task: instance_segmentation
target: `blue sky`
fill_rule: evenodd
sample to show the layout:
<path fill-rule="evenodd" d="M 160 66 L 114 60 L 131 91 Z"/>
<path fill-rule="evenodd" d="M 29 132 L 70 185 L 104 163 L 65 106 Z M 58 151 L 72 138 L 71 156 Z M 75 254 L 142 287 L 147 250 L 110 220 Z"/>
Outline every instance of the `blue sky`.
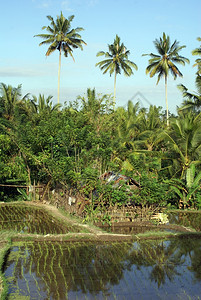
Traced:
<path fill-rule="evenodd" d="M 168 80 L 168 98 L 170 112 L 176 112 L 176 106 L 182 104 L 182 96 L 176 85 L 181 83 L 188 87 L 191 91 L 195 91 L 195 75 L 196 69 L 192 67 L 196 58 L 191 55 L 191 51 L 200 45 L 196 38 L 201 36 L 201 21 L 200 17 L 201 5 L 200 0 L 94 0 L 8 0 L 1 3 L 0 34 L 1 45 L 0 50 L 0 81 L 15 86 L 22 84 L 23 95 L 29 93 L 38 96 L 38 94 L 53 95 L 54 102 L 57 103 L 58 50 L 46 59 L 47 46 L 39 46 L 41 39 L 33 36 L 42 32 L 41 27 L 50 24 L 46 16 L 50 15 L 54 18 L 62 12 L 65 17 L 76 15 L 72 23 L 72 28 L 83 27 L 85 31 L 81 32 L 82 38 L 87 44 L 82 51 L 78 49 L 74 50 L 75 63 L 70 57 L 66 58 L 62 55 L 61 80 L 61 103 L 72 101 L 79 95 L 84 96 L 88 88 L 95 88 L 97 93 L 108 94 L 113 94 L 113 86 L 114 78 L 109 76 L 109 74 L 103 75 L 99 68 L 94 66 L 101 58 L 95 57 L 99 50 L 108 51 L 107 45 L 113 43 L 116 34 L 120 35 L 121 40 L 130 52 L 129 59 L 137 64 L 138 68 L 130 78 L 126 77 L 122 74 L 117 76 L 117 106 L 125 106 L 130 99 L 139 92 L 146 98 L 149 103 L 165 108 L 165 93 L 163 80 L 156 86 L 157 77 L 151 78 L 144 73 L 148 62 L 148 56 L 142 57 L 143 53 L 156 53 L 153 42 L 157 38 L 161 37 L 164 32 L 169 35 L 172 43 L 177 39 L 181 45 L 187 45 L 180 54 L 190 59 L 190 65 L 178 66 L 184 77 L 175 80 L 170 76 Z M 143 106 L 149 106 L 141 97 L 134 97 L 133 102 L 140 100 Z"/>

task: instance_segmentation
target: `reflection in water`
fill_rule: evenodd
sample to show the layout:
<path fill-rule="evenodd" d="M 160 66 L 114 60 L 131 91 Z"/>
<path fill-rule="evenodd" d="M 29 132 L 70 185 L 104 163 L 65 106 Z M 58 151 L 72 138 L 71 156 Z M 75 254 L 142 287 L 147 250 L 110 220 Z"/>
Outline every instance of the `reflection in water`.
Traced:
<path fill-rule="evenodd" d="M 129 223 L 125 225 L 118 226 L 118 222 L 117 224 L 110 226 L 109 225 L 99 226 L 100 228 L 105 229 L 103 230 L 110 233 L 125 234 L 135 234 L 143 233 L 151 231 L 157 232 L 158 231 L 163 231 L 163 229 L 159 228 L 157 228 L 157 226 L 142 225 L 136 224 L 138 225 L 134 224 L 130 225 Z"/>
<path fill-rule="evenodd" d="M 170 231 L 174 232 L 179 230 L 180 232 L 181 228 L 181 226 L 186 227 L 193 228 L 196 232 L 201 232 L 201 212 L 199 211 L 181 211 L 175 210 L 177 211 L 172 211 L 166 214 L 162 214 L 165 216 L 165 221 L 167 217 L 168 222 L 163 223 L 167 226 L 163 227 L 157 227 L 155 222 L 155 226 L 152 219 L 152 223 L 142 222 L 141 223 L 137 222 L 118 223 L 115 223 L 110 226 L 105 224 L 103 225 L 99 225 L 99 227 L 103 228 L 105 231 L 114 233 L 127 234 L 135 234 L 142 233 L 150 231 Z M 180 229 L 179 229 L 174 225 L 179 225 Z"/>
<path fill-rule="evenodd" d="M 26 233 L 49 234 L 62 234 L 68 232 L 78 232 L 81 230 L 77 227 L 72 225 L 65 225 L 61 222 L 49 214 L 43 209 L 35 207 L 28 207 L 21 205 L 13 205 L 5 204 L 0 207 L 0 230 L 15 230 L 21 233 Z"/>
<path fill-rule="evenodd" d="M 191 240 L 178 238 L 170 241 L 143 241 L 132 243 L 107 243 L 97 244 L 89 242 L 87 243 L 71 243 L 47 242 L 27 243 L 22 246 L 13 247 L 8 259 L 5 274 L 9 282 L 9 288 L 10 298 L 15 295 L 26 296 L 31 296 L 31 299 L 148 299 L 187 299 L 188 296 L 197 299 L 201 294 L 201 240 L 197 239 Z"/>
<path fill-rule="evenodd" d="M 200 211 L 187 211 L 189 212 L 183 211 L 177 211 L 173 212 L 170 212 L 168 215 L 169 223 L 172 224 L 182 225 L 186 227 L 190 227 L 195 229 L 197 232 L 201 231 L 201 215 Z"/>

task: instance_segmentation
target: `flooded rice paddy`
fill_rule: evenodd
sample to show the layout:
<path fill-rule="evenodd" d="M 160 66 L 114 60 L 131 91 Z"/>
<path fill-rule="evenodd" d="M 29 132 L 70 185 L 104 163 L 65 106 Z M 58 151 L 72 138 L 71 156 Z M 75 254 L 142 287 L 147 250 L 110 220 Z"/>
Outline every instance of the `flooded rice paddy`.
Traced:
<path fill-rule="evenodd" d="M 105 231 L 118 234 L 134 234 L 134 235 L 151 231 L 156 231 L 154 232 L 161 231 L 176 232 L 182 230 L 182 231 L 187 231 L 184 229 L 188 229 L 192 231 L 201 232 L 201 212 L 199 211 L 182 211 L 174 210 L 176 211 L 172 211 L 165 214 L 167 217 L 167 223 L 163 224 L 163 226 L 157 226 L 153 224 L 155 223 L 140 222 L 114 223 L 110 226 L 106 224 L 100 225 L 101 229 L 102 227 Z M 183 230 L 182 229 L 183 226 Z"/>
<path fill-rule="evenodd" d="M 137 299 L 166 299 L 201 299 L 201 239 L 198 235 L 193 238 L 185 234 L 171 239 L 140 240 L 133 242 L 102 242 L 82 241 L 78 242 L 40 241 L 34 241 L 13 242 L 7 257 L 3 272 L 8 282 L 9 299 L 73 299 L 120 299 Z M 0 230 L 15 230 L 22 233 L 35 233 L 43 235 L 50 234 L 59 234 L 71 232 L 79 232 L 79 228 L 56 219 L 45 210 L 40 208 L 17 205 L 0 205 Z M 168 215 L 169 223 L 190 227 L 199 232 L 201 231 L 201 213 L 194 213 L 174 212 Z"/>
<path fill-rule="evenodd" d="M 177 239 L 168 241 L 142 241 L 131 243 L 109 243 L 95 244 L 91 242 L 74 243 L 44 242 L 26 243 L 20 246 L 13 246 L 9 255 L 5 269 L 5 274 L 9 284 L 9 299 L 16 299 L 16 295 L 21 299 L 121 299 L 148 299 L 200 299 L 201 295 L 201 240 L 193 240 Z"/>
<path fill-rule="evenodd" d="M 192 228 L 198 232 L 199 231 L 201 231 L 201 212 L 199 211 L 192 211 L 186 212 L 170 211 L 172 212 L 168 213 L 169 224 L 174 224 Z"/>
<path fill-rule="evenodd" d="M 20 205 L 12 205 L 9 204 L 5 205 L 0 205 L 0 231 L 5 230 L 13 230 L 22 233 L 35 233 L 44 235 L 47 234 L 62 234 L 70 232 L 79 232 L 80 229 L 76 226 L 68 224 L 64 224 L 56 218 L 55 218 L 42 208 L 35 207 L 31 207 Z"/>

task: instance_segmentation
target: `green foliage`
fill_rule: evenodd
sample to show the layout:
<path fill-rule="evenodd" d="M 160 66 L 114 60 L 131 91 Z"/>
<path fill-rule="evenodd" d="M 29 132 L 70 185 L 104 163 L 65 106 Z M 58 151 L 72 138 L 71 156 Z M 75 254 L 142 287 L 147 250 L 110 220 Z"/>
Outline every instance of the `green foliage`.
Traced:
<path fill-rule="evenodd" d="M 62 11 L 60 15 L 61 16 L 57 16 L 56 22 L 49 14 L 47 17 L 50 22 L 50 26 L 43 26 L 42 29 L 47 31 L 47 33 L 34 35 L 43 39 L 39 46 L 44 45 L 49 45 L 48 49 L 45 56 L 48 56 L 56 50 L 60 51 L 59 52 L 59 61 L 58 84 L 58 105 L 59 103 L 60 78 L 61 58 L 61 53 L 63 52 L 65 57 L 71 56 L 74 61 L 73 53 L 73 49 L 80 48 L 82 51 L 83 47 L 82 44 L 87 45 L 81 38 L 79 32 L 84 29 L 80 27 L 74 28 L 76 29 L 71 29 L 71 23 L 74 19 L 74 15 L 72 15 L 67 18 L 64 17 Z"/>
<path fill-rule="evenodd" d="M 95 209 L 93 204 L 88 204 L 90 205 L 85 206 L 83 213 L 84 214 L 83 223 L 95 223 L 99 221 L 100 221 L 100 216 L 99 218 L 100 213 L 100 209 L 101 208 L 97 207 Z"/>
<path fill-rule="evenodd" d="M 108 184 L 100 184 L 102 183 L 97 184 L 95 192 L 96 198 L 96 202 L 100 205 L 106 207 L 106 208 L 114 206 L 114 205 L 121 206 L 124 204 L 126 204 L 131 201 L 132 197 L 132 193 L 130 188 L 124 181 L 120 181 L 116 187 L 116 185 L 112 183 Z"/>
<path fill-rule="evenodd" d="M 99 66 L 103 74 L 107 73 L 109 70 L 110 76 L 114 73 L 115 77 L 114 90 L 114 96 L 113 105 L 115 108 L 116 88 L 116 78 L 117 74 L 121 74 L 122 69 L 125 76 L 131 76 L 133 73 L 133 67 L 136 71 L 138 69 L 137 65 L 133 62 L 128 59 L 130 52 L 124 45 L 124 44 L 120 42 L 120 38 L 117 34 L 116 36 L 113 43 L 113 44 L 108 45 L 108 52 L 100 51 L 97 53 L 97 57 L 101 56 L 105 56 L 104 60 L 97 63 L 96 66 Z"/>
<path fill-rule="evenodd" d="M 31 191 L 28 195 L 24 189 L 17 188 L 17 190 L 21 195 L 21 200 L 26 201 L 31 201 L 32 199 Z"/>
<path fill-rule="evenodd" d="M 166 96 L 166 108 L 167 122 L 167 126 L 169 126 L 168 101 L 167 98 L 167 80 L 169 73 L 173 75 L 173 76 L 175 80 L 178 76 L 182 77 L 183 76 L 179 69 L 178 68 L 175 63 L 185 65 L 185 63 L 190 63 L 189 59 L 186 58 L 178 54 L 183 48 L 187 47 L 185 46 L 179 46 L 179 43 L 176 39 L 171 46 L 170 39 L 170 37 L 164 33 L 163 32 L 163 37 L 161 37 L 153 42 L 158 54 L 152 54 L 154 53 L 146 54 L 143 55 L 150 55 L 149 64 L 146 69 L 146 74 L 150 73 L 150 77 L 156 76 L 154 75 L 158 74 L 157 84 L 158 84 L 161 78 L 165 78 Z"/>
<path fill-rule="evenodd" d="M 1 300 L 5 300 L 8 299 L 8 283 L 3 272 L 3 267 L 5 263 L 5 261 L 10 251 L 10 245 L 8 245 L 3 248 L 4 249 L 0 249 L 0 286 L 1 284 L 3 288 L 2 292 L 0 289 L 1 295 L 0 293 L 1 299 Z"/>
<path fill-rule="evenodd" d="M 192 165 L 187 169 L 186 174 L 186 179 L 187 187 L 189 188 L 193 186 L 193 184 L 195 173 L 195 166 L 194 164 L 190 164 Z"/>
<path fill-rule="evenodd" d="M 161 157 L 160 152 L 157 152 L 157 154 L 151 151 L 147 152 L 139 152 L 133 153 L 129 156 L 129 160 L 132 166 L 133 166 L 134 172 L 137 170 L 137 171 L 141 173 L 141 172 L 145 171 L 148 173 L 154 173 L 156 177 L 157 175 L 158 177 L 158 173 L 161 169 Z"/>
<path fill-rule="evenodd" d="M 175 178 L 168 180 L 166 182 L 169 186 L 169 193 L 171 193 L 175 203 L 178 208 L 180 201 L 186 207 L 190 207 L 192 206 L 199 209 L 201 208 L 201 172 L 199 172 L 196 176 L 192 175 L 191 176 L 190 180 L 188 181 L 188 185 L 186 185 L 184 180 L 179 179 Z M 191 168 L 191 172 L 193 172 L 194 168 L 195 167 Z"/>
<path fill-rule="evenodd" d="M 160 206 L 164 206 L 166 205 L 168 200 L 168 196 L 167 192 L 168 192 L 168 185 L 158 180 L 155 174 L 148 174 L 144 172 L 143 172 L 139 179 L 140 186 L 141 186 L 139 190 L 136 189 L 135 192 L 134 198 L 134 202 L 143 206 L 145 205 L 149 205 L 156 204 Z"/>
<path fill-rule="evenodd" d="M 201 118 L 199 113 L 181 113 L 176 117 L 172 117 L 170 127 L 165 130 L 164 118 L 159 107 L 152 106 L 148 109 L 140 108 L 139 103 L 134 104 L 129 100 L 127 108 L 118 108 L 114 112 L 111 96 L 107 95 L 96 94 L 95 89 L 87 89 L 86 95 L 78 97 L 76 101 L 65 106 L 55 105 L 51 96 L 46 98 L 42 95 L 30 98 L 18 95 L 11 118 L 5 112 L 4 102 L 0 96 L 0 183 L 31 185 L 35 183 L 47 184 L 52 187 L 63 186 L 67 189 L 76 189 L 89 203 L 88 209 L 92 219 L 99 215 L 100 210 L 105 213 L 105 217 L 109 223 L 108 217 L 104 209 L 114 205 L 121 206 L 130 202 L 141 205 L 163 205 L 170 203 L 177 205 L 183 194 L 188 204 L 196 208 L 200 208 L 200 179 L 201 165 L 200 156 Z M 140 189 L 132 190 L 123 181 L 117 185 L 100 183 L 99 176 L 108 170 L 114 171 L 133 178 L 140 183 Z M 15 188 L 10 189 L 1 187 L 0 194 L 1 200 L 8 201 L 22 198 L 27 199 L 26 195 L 22 194 Z M 182 181 L 176 184 L 170 181 L 171 176 Z M 13 92 L 12 87 L 8 89 Z M 168 189 L 168 185 L 173 187 Z"/>

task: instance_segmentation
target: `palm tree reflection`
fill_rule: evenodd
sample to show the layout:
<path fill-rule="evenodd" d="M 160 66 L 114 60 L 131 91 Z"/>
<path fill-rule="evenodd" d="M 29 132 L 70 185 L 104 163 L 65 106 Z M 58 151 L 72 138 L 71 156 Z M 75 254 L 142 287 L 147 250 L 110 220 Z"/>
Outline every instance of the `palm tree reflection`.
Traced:
<path fill-rule="evenodd" d="M 155 281 L 158 285 L 158 287 L 165 283 L 167 278 L 171 281 L 173 280 L 175 275 L 180 275 L 176 267 L 184 263 L 184 259 L 177 253 L 177 249 L 175 248 L 173 243 L 159 240 L 160 241 L 142 241 L 137 244 L 137 248 L 133 250 L 130 254 L 130 266 L 135 264 L 139 270 L 142 267 L 152 267 L 149 277 L 151 281 Z"/>

